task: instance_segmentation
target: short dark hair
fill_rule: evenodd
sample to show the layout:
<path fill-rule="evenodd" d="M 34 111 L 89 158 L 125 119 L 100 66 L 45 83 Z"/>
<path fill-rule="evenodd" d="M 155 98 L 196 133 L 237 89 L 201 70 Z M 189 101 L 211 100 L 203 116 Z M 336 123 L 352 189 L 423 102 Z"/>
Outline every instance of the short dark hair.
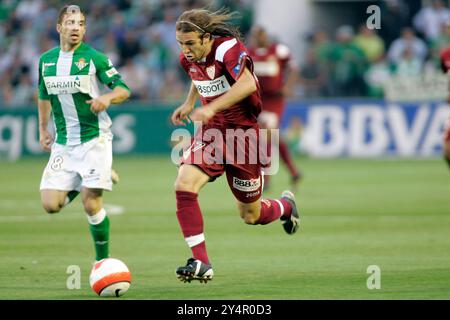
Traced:
<path fill-rule="evenodd" d="M 71 7 L 75 7 L 72 9 L 76 9 L 77 8 L 84 17 L 85 15 L 85 14 L 83 10 L 77 5 L 73 5 L 67 4 L 69 5 L 66 5 L 60 9 L 58 16 L 57 24 L 62 24 L 62 22 L 64 18 L 64 16 L 68 13 L 71 8 Z"/>

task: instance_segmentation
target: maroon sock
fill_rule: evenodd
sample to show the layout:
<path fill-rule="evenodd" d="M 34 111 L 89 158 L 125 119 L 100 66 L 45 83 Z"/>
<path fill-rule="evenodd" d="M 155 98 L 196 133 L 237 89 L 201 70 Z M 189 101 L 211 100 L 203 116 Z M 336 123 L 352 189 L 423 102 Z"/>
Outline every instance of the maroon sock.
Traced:
<path fill-rule="evenodd" d="M 177 217 L 185 239 L 193 254 L 193 258 L 201 261 L 209 265 L 209 261 L 206 249 L 204 234 L 203 220 L 196 193 L 181 191 L 176 191 Z"/>
<path fill-rule="evenodd" d="M 292 177 L 294 177 L 298 176 L 298 172 L 292 159 L 290 155 L 289 149 L 287 145 L 284 141 L 280 139 L 279 144 L 279 148 L 280 156 L 283 161 L 286 165 Z"/>
<path fill-rule="evenodd" d="M 272 222 L 278 219 L 282 216 L 289 217 L 292 208 L 290 204 L 286 200 L 282 199 L 278 200 L 270 199 L 262 199 L 261 202 L 261 209 L 260 216 L 258 220 L 255 224 L 259 224 L 264 225 Z M 283 207 L 281 209 L 280 202 Z"/>
<path fill-rule="evenodd" d="M 264 175 L 264 185 L 267 190 L 269 185 L 270 187 L 270 175 Z"/>

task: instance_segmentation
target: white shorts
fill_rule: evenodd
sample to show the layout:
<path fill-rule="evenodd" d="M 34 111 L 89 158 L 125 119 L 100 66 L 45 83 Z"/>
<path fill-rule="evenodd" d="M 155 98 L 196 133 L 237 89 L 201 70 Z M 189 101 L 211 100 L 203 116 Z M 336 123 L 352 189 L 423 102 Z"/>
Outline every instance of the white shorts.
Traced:
<path fill-rule="evenodd" d="M 43 173 L 40 186 L 40 190 L 46 189 L 55 190 L 68 191 L 75 190 L 80 191 L 82 187 L 97 189 L 112 190 L 111 170 L 112 168 L 112 138 L 102 136 L 82 144 L 74 146 L 67 146 L 54 143 L 51 148 L 51 153 L 49 161 Z"/>
<path fill-rule="evenodd" d="M 278 129 L 279 123 L 279 118 L 277 113 L 262 110 L 258 117 L 258 121 L 262 126 L 263 128 L 272 129 Z"/>

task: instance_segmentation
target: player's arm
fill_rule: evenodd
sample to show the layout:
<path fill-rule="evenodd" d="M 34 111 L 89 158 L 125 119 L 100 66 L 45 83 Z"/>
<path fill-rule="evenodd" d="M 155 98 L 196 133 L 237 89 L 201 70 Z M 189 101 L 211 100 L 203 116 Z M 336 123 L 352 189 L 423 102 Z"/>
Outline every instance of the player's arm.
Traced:
<path fill-rule="evenodd" d="M 289 63 L 287 67 L 287 70 L 286 81 L 282 89 L 283 95 L 287 97 L 291 97 L 293 94 L 294 88 L 296 84 L 299 80 L 299 71 L 297 67 L 293 64 Z"/>
<path fill-rule="evenodd" d="M 50 118 L 51 112 L 51 105 L 49 100 L 38 99 L 38 107 L 39 129 L 39 141 L 41 146 L 44 151 L 50 151 L 50 148 L 53 141 L 53 137 L 47 129 Z"/>
<path fill-rule="evenodd" d="M 123 102 L 128 99 L 130 95 L 130 91 L 121 86 L 116 86 L 112 91 L 98 97 L 94 99 L 87 100 L 86 103 L 91 104 L 91 108 L 92 112 L 97 113 L 105 110 L 112 104 L 119 104 Z"/>
<path fill-rule="evenodd" d="M 112 104 L 120 104 L 129 98 L 132 92 L 123 80 L 121 76 L 112 63 L 104 54 L 98 53 L 94 58 L 94 63 L 97 70 L 96 74 L 101 83 L 109 87 L 112 91 L 93 99 L 87 100 L 86 103 L 91 104 L 91 112 L 98 113 L 104 111 Z"/>
<path fill-rule="evenodd" d="M 193 110 L 196 102 L 199 97 L 199 95 L 198 91 L 193 82 L 191 82 L 191 85 L 186 99 L 184 103 L 174 111 L 172 115 L 171 120 L 174 125 L 184 125 L 186 124 L 182 121 L 185 120 L 189 123 L 190 123 L 190 121 L 188 117 L 189 115 Z"/>
<path fill-rule="evenodd" d="M 246 66 L 237 80 L 231 87 L 228 91 L 218 98 L 214 100 L 207 105 L 200 109 L 198 109 L 192 114 L 191 119 L 194 121 L 201 121 L 205 123 L 210 119 L 217 113 L 227 109 L 248 97 L 257 90 L 256 80 L 253 75 Z"/>
<path fill-rule="evenodd" d="M 42 58 L 39 60 L 38 89 L 38 110 L 39 132 L 39 141 L 41 146 L 44 151 L 50 151 L 51 145 L 53 141 L 53 137 L 48 130 L 48 126 L 51 115 L 51 107 L 50 96 L 45 85 L 43 75 L 43 63 Z"/>

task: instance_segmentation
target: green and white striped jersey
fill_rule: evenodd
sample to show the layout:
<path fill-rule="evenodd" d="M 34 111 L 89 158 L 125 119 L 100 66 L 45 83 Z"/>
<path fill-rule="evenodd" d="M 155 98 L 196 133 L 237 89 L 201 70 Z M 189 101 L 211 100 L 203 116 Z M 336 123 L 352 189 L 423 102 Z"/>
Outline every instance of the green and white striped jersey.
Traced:
<path fill-rule="evenodd" d="M 128 86 L 123 81 L 120 75 L 106 56 L 84 43 L 79 46 L 74 52 L 63 52 L 60 47 L 53 48 L 42 55 L 39 62 L 39 98 L 43 100 L 50 100 L 56 133 L 56 142 L 63 145 L 76 145 L 90 140 L 102 134 L 110 134 L 111 120 L 106 111 L 95 114 L 90 110 L 90 105 L 85 101 L 101 96 L 100 85 L 105 84 L 112 90 L 117 86 L 121 86 L 129 90 Z"/>

